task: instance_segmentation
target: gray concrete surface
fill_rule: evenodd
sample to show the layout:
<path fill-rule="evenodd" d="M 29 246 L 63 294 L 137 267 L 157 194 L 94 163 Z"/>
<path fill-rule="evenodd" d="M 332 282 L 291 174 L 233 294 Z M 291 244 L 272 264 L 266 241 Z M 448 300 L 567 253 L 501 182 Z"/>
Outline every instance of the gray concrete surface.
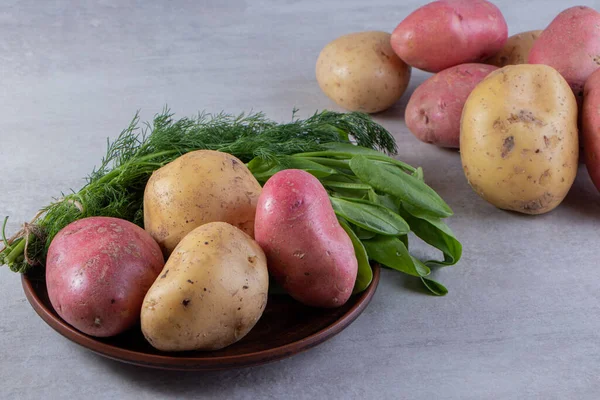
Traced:
<path fill-rule="evenodd" d="M 451 291 L 445 299 L 424 295 L 413 281 L 387 270 L 371 305 L 347 330 L 315 349 L 286 360 L 261 367 L 218 373 L 187 373 L 146 370 L 103 359 L 62 338 L 38 318 L 25 299 L 18 276 L 0 267 L 0 399 L 157 399 L 162 398 L 271 399 L 600 399 L 600 278 L 599 257 L 600 195 L 593 187 L 583 167 L 565 203 L 548 215 L 531 218 L 499 211 L 478 198 L 466 183 L 457 153 L 422 144 L 407 131 L 401 113 L 410 93 L 428 75 L 415 71 L 409 91 L 396 107 L 376 117 L 398 138 L 401 159 L 424 168 L 426 179 L 451 205 L 457 215 L 448 221 L 465 246 L 463 261 L 435 274 Z M 77 187 L 103 154 L 106 136 L 115 137 L 139 108 L 145 120 L 168 104 L 178 116 L 192 115 L 199 110 L 234 112 L 260 109 L 276 120 L 288 121 L 295 106 L 304 117 L 319 109 L 338 109 L 320 92 L 314 78 L 314 64 L 321 47 L 340 34 L 363 30 L 392 30 L 401 19 L 425 1 L 179 1 L 49 1 L 25 0 L 0 3 L 0 214 L 13 216 L 8 226 L 11 231 L 59 193 Z M 576 3 L 569 1 L 497 1 L 513 33 L 543 27 L 561 10 Z M 597 1 L 580 1 L 584 4 L 600 6 Z"/>

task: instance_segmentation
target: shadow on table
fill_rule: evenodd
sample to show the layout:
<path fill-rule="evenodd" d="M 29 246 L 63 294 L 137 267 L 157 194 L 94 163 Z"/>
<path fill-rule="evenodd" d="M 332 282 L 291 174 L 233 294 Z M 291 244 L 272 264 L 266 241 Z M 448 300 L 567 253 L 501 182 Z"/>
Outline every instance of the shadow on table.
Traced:
<path fill-rule="evenodd" d="M 568 194 L 559 207 L 565 207 L 570 209 L 570 211 L 592 218 L 600 219 L 600 194 L 593 184 L 586 169 L 580 166 L 577 177 Z"/>
<path fill-rule="evenodd" d="M 127 381 L 132 385 L 141 388 L 140 392 L 147 390 L 173 398 L 187 394 L 208 396 L 212 395 L 216 396 L 234 388 L 241 390 L 247 389 L 252 393 L 260 393 L 260 386 L 269 387 L 288 371 L 298 368 L 306 368 L 310 358 L 309 351 L 295 355 L 294 357 L 259 366 L 220 371 L 172 371 L 141 367 L 112 360 L 95 354 L 82 349 L 86 356 L 94 359 L 94 363 L 101 366 L 107 372 Z"/>

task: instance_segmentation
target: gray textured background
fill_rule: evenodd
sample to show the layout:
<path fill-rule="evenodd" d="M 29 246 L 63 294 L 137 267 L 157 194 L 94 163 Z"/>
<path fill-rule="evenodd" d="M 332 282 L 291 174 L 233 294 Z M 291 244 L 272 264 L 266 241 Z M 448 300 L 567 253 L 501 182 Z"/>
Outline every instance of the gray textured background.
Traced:
<path fill-rule="evenodd" d="M 445 198 L 457 214 L 449 223 L 466 247 L 460 265 L 439 271 L 436 276 L 451 289 L 447 298 L 427 297 L 414 282 L 397 273 L 385 271 L 377 294 L 364 314 L 337 337 L 306 353 L 263 367 L 218 373 L 186 373 L 151 371 L 105 360 L 65 340 L 40 320 L 24 298 L 18 276 L 0 268 L 0 399 L 74 398 L 139 399 L 199 397 L 252 399 L 271 398 L 518 399 L 600 399 L 600 291 L 598 231 L 600 216 L 599 196 L 583 168 L 567 200 L 553 213 L 535 218 L 500 212 L 477 197 L 466 184 L 457 153 L 419 143 L 405 128 L 401 114 L 409 92 L 396 107 L 376 117 L 398 138 L 401 159 L 424 168 L 427 181 Z M 82 179 L 101 158 L 107 136 L 115 137 L 139 108 L 146 121 L 166 104 L 180 117 L 205 109 L 212 112 L 262 110 L 275 120 L 288 121 L 295 106 L 304 117 L 319 109 L 337 109 L 319 90 L 314 78 L 314 64 L 321 47 L 341 34 L 363 30 L 392 30 L 405 15 L 426 1 L 317 1 L 64 1 L 3 1 L 0 5 L 0 215 L 11 214 L 10 231 L 61 192 L 81 187 Z M 513 32 L 542 28 L 561 10 L 576 3 L 569 1 L 497 1 Z M 415 71 L 410 91 L 428 75 Z M 578 3 L 599 6 L 597 0 Z"/>

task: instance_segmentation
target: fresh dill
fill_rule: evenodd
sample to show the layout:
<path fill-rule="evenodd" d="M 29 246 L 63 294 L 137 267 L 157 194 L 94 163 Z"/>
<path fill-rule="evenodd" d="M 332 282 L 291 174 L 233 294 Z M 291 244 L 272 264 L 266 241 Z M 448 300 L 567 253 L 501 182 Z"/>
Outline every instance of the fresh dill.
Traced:
<path fill-rule="evenodd" d="M 282 156 L 324 150 L 322 144 L 334 142 L 348 143 L 352 141 L 361 146 L 381 151 L 388 154 L 396 154 L 396 144 L 391 134 L 365 114 L 357 112 L 343 113 L 328 111 L 318 112 L 306 119 L 297 119 L 295 110 L 289 123 L 278 123 L 269 119 L 262 113 L 233 115 L 224 113 L 216 114 L 201 113 L 195 117 L 176 119 L 169 110 L 163 110 L 151 123 L 141 124 L 137 113 L 127 128 L 114 141 L 108 141 L 106 155 L 88 177 L 86 183 L 80 190 L 65 194 L 41 210 L 38 216 L 8 240 L 5 233 L 6 219 L 2 228 L 2 241 L 5 247 L 0 252 L 0 264 L 7 264 L 12 271 L 26 273 L 33 265 L 44 265 L 47 250 L 54 236 L 64 227 L 78 219 L 93 216 L 109 216 L 125 219 L 142 226 L 142 210 L 144 187 L 153 172 L 181 155 L 194 150 L 207 149 L 227 152 L 247 162 L 257 157 L 273 161 Z"/>

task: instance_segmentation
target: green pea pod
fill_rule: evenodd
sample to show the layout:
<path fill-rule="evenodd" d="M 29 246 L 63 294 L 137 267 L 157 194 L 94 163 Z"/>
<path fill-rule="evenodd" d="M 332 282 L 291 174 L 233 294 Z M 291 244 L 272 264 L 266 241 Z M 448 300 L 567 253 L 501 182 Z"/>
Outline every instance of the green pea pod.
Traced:
<path fill-rule="evenodd" d="M 429 260 L 424 263 L 430 266 L 435 265 L 446 266 L 455 265 L 460 259 L 462 255 L 462 245 L 456 238 L 450 228 L 439 218 L 420 213 L 413 208 L 407 205 L 403 205 L 398 212 L 408 223 L 414 233 L 425 242 L 441 251 L 444 256 L 444 261 Z M 413 215 L 414 212 L 418 216 Z"/>
<path fill-rule="evenodd" d="M 395 196 L 404 202 L 427 212 L 431 215 L 439 217 L 448 217 L 453 214 L 451 209 L 435 191 L 417 177 L 407 174 L 395 166 L 383 163 L 378 163 L 367 158 L 361 155 L 357 155 L 351 159 L 350 166 L 353 172 L 364 182 L 368 182 L 375 190 Z"/>
<path fill-rule="evenodd" d="M 370 284 L 373 278 L 373 274 L 366 251 L 362 243 L 350 226 L 341 218 L 337 219 L 350 238 L 352 242 L 358 263 L 358 269 L 357 276 L 353 290 L 353 294 L 359 293 L 365 290 Z"/>
<path fill-rule="evenodd" d="M 364 246 L 370 259 L 375 261 L 387 267 L 413 276 L 420 277 L 429 275 L 430 271 L 428 267 L 424 265 L 415 265 L 415 264 L 404 243 L 398 237 L 382 236 L 378 236 L 372 239 L 363 241 Z"/>
<path fill-rule="evenodd" d="M 359 199 L 350 199 L 335 197 L 330 197 L 331 203 L 336 214 L 341 217 L 364 229 L 369 230 L 382 235 L 396 236 L 406 234 L 410 231 L 410 227 L 402 217 L 386 208 L 372 203 L 368 201 L 362 201 Z"/>

